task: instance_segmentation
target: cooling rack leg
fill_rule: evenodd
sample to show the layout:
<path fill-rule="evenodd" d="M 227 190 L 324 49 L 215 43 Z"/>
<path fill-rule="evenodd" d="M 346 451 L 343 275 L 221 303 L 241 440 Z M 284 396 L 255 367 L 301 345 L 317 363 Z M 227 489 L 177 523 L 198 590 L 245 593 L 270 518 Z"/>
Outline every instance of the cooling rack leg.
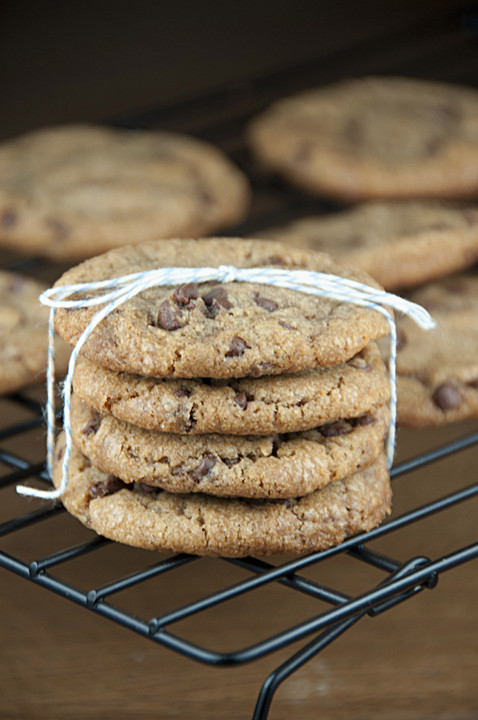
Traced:
<path fill-rule="evenodd" d="M 270 674 L 263 684 L 258 697 L 252 720 L 266 720 L 268 715 L 274 694 L 282 682 L 311 659 L 323 649 L 364 616 L 367 612 L 362 612 L 357 615 L 353 616 L 342 622 L 338 623 L 322 633 Z"/>

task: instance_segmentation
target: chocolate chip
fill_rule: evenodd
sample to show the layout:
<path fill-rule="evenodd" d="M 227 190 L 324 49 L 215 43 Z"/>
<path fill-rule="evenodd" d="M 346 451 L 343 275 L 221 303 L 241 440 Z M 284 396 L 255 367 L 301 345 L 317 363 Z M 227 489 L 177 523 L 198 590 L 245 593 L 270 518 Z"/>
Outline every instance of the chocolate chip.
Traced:
<path fill-rule="evenodd" d="M 181 312 L 177 307 L 173 306 L 169 300 L 165 300 L 159 307 L 158 311 L 157 322 L 156 321 L 157 326 L 169 331 L 172 331 L 183 327 L 186 323 Z"/>
<path fill-rule="evenodd" d="M 296 403 L 296 406 L 302 407 L 303 406 L 308 402 L 308 398 L 306 397 L 304 397 Z"/>
<path fill-rule="evenodd" d="M 286 329 L 291 330 L 295 330 L 295 328 L 288 323 L 284 321 L 279 321 L 279 325 Z"/>
<path fill-rule="evenodd" d="M 258 292 L 254 292 L 254 297 L 255 303 L 269 312 L 272 312 L 278 309 L 278 304 L 274 300 L 270 299 L 260 296 Z"/>
<path fill-rule="evenodd" d="M 238 392 L 234 398 L 234 402 L 242 409 L 244 410 L 247 408 L 248 402 L 247 397 L 245 392 Z"/>
<path fill-rule="evenodd" d="M 317 428 L 320 433 L 325 437 L 333 437 L 348 434 L 353 430 L 352 425 L 347 421 L 343 420 L 339 420 L 339 421 L 321 426 Z"/>
<path fill-rule="evenodd" d="M 0 224 L 1 228 L 6 229 L 10 228 L 16 224 L 18 217 L 17 212 L 12 209 L 6 208 L 2 214 L 0 218 Z"/>
<path fill-rule="evenodd" d="M 127 487 L 127 485 L 119 478 L 113 475 L 109 475 L 104 481 L 101 481 L 93 485 L 89 488 L 89 494 L 90 498 L 97 498 L 111 495 Z"/>
<path fill-rule="evenodd" d="M 54 236 L 58 239 L 63 239 L 67 237 L 70 233 L 70 229 L 63 221 L 53 217 L 45 219 L 45 222 L 47 226 L 51 231 Z"/>
<path fill-rule="evenodd" d="M 192 390 L 184 386 L 181 386 L 178 390 L 174 391 L 174 395 L 179 398 L 184 397 L 191 397 L 192 393 Z"/>
<path fill-rule="evenodd" d="M 215 304 L 222 306 L 224 309 L 228 310 L 233 307 L 232 303 L 228 300 L 228 294 L 224 287 L 219 286 L 212 289 L 202 296 L 202 298 L 207 307 L 211 307 Z"/>
<path fill-rule="evenodd" d="M 221 456 L 221 461 L 229 468 L 239 463 L 240 462 L 240 458 L 239 457 L 231 459 L 232 458 L 222 458 Z"/>
<path fill-rule="evenodd" d="M 267 362 L 260 362 L 262 363 L 252 365 L 249 370 L 249 377 L 258 377 L 270 374 L 274 368 L 274 364 Z"/>
<path fill-rule="evenodd" d="M 281 257 L 276 255 L 274 256 L 270 256 L 266 264 L 274 265 L 278 265 L 285 266 L 287 262 Z"/>
<path fill-rule="evenodd" d="M 436 405 L 442 410 L 448 410 L 456 408 L 460 405 L 462 400 L 461 395 L 457 387 L 449 382 L 446 382 L 439 385 L 435 390 L 432 397 Z"/>
<path fill-rule="evenodd" d="M 83 429 L 82 433 L 87 436 L 95 435 L 100 426 L 102 420 L 102 416 L 98 413 L 94 412 Z"/>
<path fill-rule="evenodd" d="M 244 352 L 248 346 L 244 340 L 240 336 L 234 335 L 231 341 L 229 350 L 225 354 L 226 357 L 237 357 L 242 356 Z"/>
<path fill-rule="evenodd" d="M 209 473 L 216 463 L 216 459 L 210 454 L 205 454 L 201 462 L 195 470 L 191 473 L 191 477 L 198 483 L 203 477 Z"/>
<path fill-rule="evenodd" d="M 194 303 L 190 301 L 199 298 L 199 292 L 198 285 L 193 282 L 190 283 L 184 284 L 178 287 L 172 295 L 172 299 L 177 303 L 186 306 L 190 309 L 194 307 Z"/>
<path fill-rule="evenodd" d="M 467 385 L 475 389 L 478 389 L 478 378 L 476 378 L 472 380 L 468 382 L 467 381 Z"/>
<path fill-rule="evenodd" d="M 281 445 L 282 445 L 282 441 L 280 437 L 275 437 L 272 442 L 272 445 L 271 456 L 276 457 L 278 456 L 278 451 Z"/>
<path fill-rule="evenodd" d="M 363 426 L 372 424 L 375 422 L 375 418 L 370 414 L 365 414 L 363 415 L 349 420 L 353 427 L 359 426 Z"/>

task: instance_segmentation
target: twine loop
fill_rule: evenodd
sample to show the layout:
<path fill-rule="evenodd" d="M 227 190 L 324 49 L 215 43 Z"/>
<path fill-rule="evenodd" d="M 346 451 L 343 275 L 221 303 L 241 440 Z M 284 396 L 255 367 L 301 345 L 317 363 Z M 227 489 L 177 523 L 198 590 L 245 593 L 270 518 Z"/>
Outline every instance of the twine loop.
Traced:
<path fill-rule="evenodd" d="M 102 305 L 82 333 L 71 353 L 67 374 L 63 386 L 65 450 L 62 462 L 62 478 L 59 488 L 49 491 L 19 485 L 16 491 L 23 495 L 46 499 L 60 499 L 68 484 L 70 459 L 72 448 L 70 409 L 72 381 L 77 358 L 85 342 L 100 322 L 118 307 L 141 292 L 154 287 L 178 285 L 191 282 L 202 283 L 213 281 L 226 282 L 245 282 L 277 286 L 342 302 L 348 302 L 375 310 L 385 316 L 390 325 L 390 345 L 389 368 L 391 389 L 390 408 L 391 419 L 387 442 L 387 458 L 390 467 L 393 461 L 396 426 L 396 330 L 395 321 L 390 309 L 407 315 L 426 330 L 435 327 L 435 322 L 425 308 L 393 294 L 343 277 L 310 271 L 267 268 L 238 268 L 234 266 L 223 265 L 218 267 L 187 268 L 183 267 L 160 268 L 96 282 L 80 283 L 50 288 L 40 295 L 40 302 L 50 307 L 48 364 L 47 373 L 47 467 L 51 479 L 55 438 L 55 418 L 54 323 L 56 308 L 83 308 Z"/>

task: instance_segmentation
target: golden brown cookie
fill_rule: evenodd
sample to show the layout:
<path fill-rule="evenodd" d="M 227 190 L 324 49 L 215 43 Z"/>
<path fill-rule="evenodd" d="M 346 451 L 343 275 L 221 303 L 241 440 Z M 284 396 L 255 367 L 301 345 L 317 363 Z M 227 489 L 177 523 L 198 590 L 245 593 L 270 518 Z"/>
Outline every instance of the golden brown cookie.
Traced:
<path fill-rule="evenodd" d="M 322 550 L 341 543 L 345 538 L 378 525 L 390 513 L 391 489 L 387 465 L 383 455 L 367 469 L 301 498 L 291 498 L 280 502 L 218 498 L 202 494 L 182 495 L 155 490 L 141 484 L 125 486 L 119 479 L 98 470 L 74 448 L 70 464 L 70 481 L 61 501 L 68 511 L 88 527 L 113 540 L 145 549 L 164 551 L 168 550 L 204 555 L 237 557 L 249 555 L 264 555 L 280 553 L 302 553 Z M 64 446 L 63 435 L 58 439 L 54 478 L 55 486 L 59 485 L 61 474 L 61 458 Z"/>
<path fill-rule="evenodd" d="M 389 412 L 386 407 L 374 408 L 358 418 L 347 418 L 303 432 L 260 436 L 244 436 L 215 434 L 195 435 L 182 435 L 146 430 L 108 416 L 102 416 L 85 405 L 74 395 L 71 404 L 71 427 L 74 445 L 97 467 L 129 483 L 138 481 L 174 492 L 199 492 L 221 496 L 264 497 L 279 498 L 305 495 L 337 479 L 343 478 L 372 463 L 382 451 L 389 426 Z"/>
<path fill-rule="evenodd" d="M 438 325 L 434 330 L 424 331 L 407 318 L 398 319 L 398 331 L 399 349 L 397 357 L 397 367 L 398 417 L 401 424 L 411 426 L 439 425 L 478 416 L 478 275 L 464 275 L 451 277 L 417 290 L 409 298 L 427 308 Z"/>
<path fill-rule="evenodd" d="M 477 206 L 431 201 L 376 201 L 361 204 L 355 207 L 331 214 L 304 218 L 291 223 L 284 227 L 272 228 L 261 234 L 291 246 L 325 252 L 370 274 L 388 290 L 412 287 L 473 265 L 478 257 L 478 210 Z"/>
<path fill-rule="evenodd" d="M 164 132 L 118 130 L 94 125 L 71 125 L 41 129 L 0 145 L 0 243 L 17 251 L 48 257 L 55 261 L 76 261 L 121 245 L 159 238 L 193 236 L 226 227 L 243 218 L 248 208 L 249 191 L 246 179 L 217 148 L 192 138 Z"/>
<path fill-rule="evenodd" d="M 393 77 L 366 77 L 342 82 L 310 91 L 279 101 L 251 123 L 249 134 L 252 150 L 266 167 L 283 175 L 290 181 L 312 192 L 347 201 L 355 201 L 377 198 L 461 198 L 476 195 L 478 188 L 478 93 L 473 89 L 427 81 Z"/>
<path fill-rule="evenodd" d="M 131 299 L 102 321 L 83 346 L 82 353 L 90 359 L 115 371 L 158 377 L 205 377 L 222 378 L 269 375 L 333 365 L 349 360 L 371 341 L 389 333 L 388 323 L 380 313 L 371 309 L 282 288 L 244 282 L 226 283 L 209 282 L 199 286 L 191 282 L 182 286 L 152 288 Z M 368 275 L 338 264 L 326 255 L 294 249 L 268 241 L 216 238 L 197 240 L 172 240 L 119 248 L 85 262 L 65 273 L 55 285 L 103 280 L 155 268 L 175 266 L 190 267 L 233 265 L 240 267 L 272 267 L 284 269 L 303 269 L 335 274 L 379 287 Z M 98 308 L 56 311 L 56 329 L 67 342 L 74 345 Z"/>
<path fill-rule="evenodd" d="M 262 435 L 279 432 L 283 433 L 309 429 L 347 417 L 356 417 L 367 412 L 372 406 L 383 404 L 389 400 L 390 382 L 376 344 L 372 342 L 350 361 L 325 369 L 319 368 L 294 374 L 223 380 L 154 378 L 115 372 L 101 366 L 80 355 L 76 363 L 73 385 L 76 395 L 87 405 L 104 415 L 110 414 L 119 419 L 150 430 L 187 434 L 217 433 L 245 435 L 249 434 Z"/>
<path fill-rule="evenodd" d="M 38 297 L 46 288 L 40 283 L 28 277 L 10 271 L 0 270 L 0 394 L 8 393 L 16 391 L 24 387 L 44 380 L 46 374 L 48 345 L 48 324 L 49 310 L 39 302 Z M 56 344 L 56 369 L 59 376 L 66 372 L 69 354 L 69 348 L 62 340 Z"/>

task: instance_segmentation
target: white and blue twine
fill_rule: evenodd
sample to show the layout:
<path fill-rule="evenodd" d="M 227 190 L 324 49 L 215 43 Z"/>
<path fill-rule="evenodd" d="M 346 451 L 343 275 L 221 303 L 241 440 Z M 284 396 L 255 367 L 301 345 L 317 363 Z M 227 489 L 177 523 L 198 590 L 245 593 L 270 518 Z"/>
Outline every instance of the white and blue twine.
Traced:
<path fill-rule="evenodd" d="M 132 274 L 103 281 L 60 286 L 46 290 L 40 297 L 41 303 L 50 307 L 48 368 L 47 373 L 48 398 L 47 403 L 47 465 L 50 478 L 52 474 L 55 433 L 54 317 L 57 308 L 83 308 L 99 305 L 105 305 L 94 316 L 82 333 L 71 354 L 67 373 L 63 386 L 65 447 L 62 463 L 62 481 L 56 490 L 46 491 L 19 485 L 16 490 L 21 494 L 46 499 L 56 499 L 62 496 L 68 484 L 72 442 L 70 408 L 72 381 L 77 358 L 85 342 L 99 323 L 118 307 L 146 289 L 159 286 L 172 286 L 190 282 L 201 283 L 212 281 L 227 282 L 244 282 L 273 285 L 338 301 L 351 303 L 376 310 L 388 320 L 390 328 L 390 346 L 389 369 L 391 389 L 390 410 L 391 417 L 387 443 L 387 458 L 390 467 L 393 461 L 396 426 L 396 330 L 394 318 L 389 308 L 409 316 L 424 329 L 432 329 L 436 324 L 424 308 L 398 296 L 343 277 L 310 271 L 263 268 L 237 268 L 233 266 L 196 268 L 174 267 L 156 269 Z M 78 299 L 68 299 L 79 294 L 83 296 Z"/>

